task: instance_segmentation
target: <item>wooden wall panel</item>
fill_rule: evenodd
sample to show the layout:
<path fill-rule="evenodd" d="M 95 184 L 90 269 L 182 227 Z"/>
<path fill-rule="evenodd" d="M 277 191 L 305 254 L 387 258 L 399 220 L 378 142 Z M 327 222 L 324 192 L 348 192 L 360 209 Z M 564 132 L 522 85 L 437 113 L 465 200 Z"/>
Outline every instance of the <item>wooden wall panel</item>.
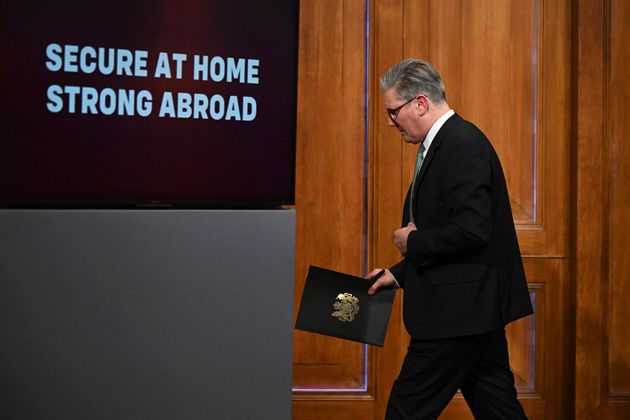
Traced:
<path fill-rule="evenodd" d="M 630 197 L 630 174 L 626 167 L 630 157 L 628 142 L 630 127 L 627 116 L 630 111 L 630 52 L 627 47 L 625 30 L 630 19 L 630 4 L 621 0 L 577 1 L 576 31 L 579 35 L 575 56 L 577 71 L 575 82 L 577 151 L 576 149 L 576 256 L 575 267 L 577 303 L 576 324 L 576 417 L 580 419 L 613 419 L 630 418 L 630 339 L 628 324 L 630 316 L 630 288 L 628 284 L 630 265 L 628 254 L 630 247 L 630 213 L 627 208 Z"/>
<path fill-rule="evenodd" d="M 581 35 L 576 38 L 575 66 L 580 70 L 576 72 L 575 86 L 576 98 L 587 94 L 588 100 L 576 102 L 576 134 L 577 146 L 575 150 L 576 172 L 576 244 L 575 256 L 576 298 L 576 384 L 575 399 L 577 419 L 590 419 L 601 402 L 604 366 L 604 306 L 606 302 L 606 292 L 604 280 L 604 224 L 606 208 L 604 150 L 606 102 L 606 59 L 605 40 L 606 16 L 604 12 L 604 1 L 581 0 L 577 2 L 577 19 L 575 33 Z"/>
<path fill-rule="evenodd" d="M 630 318 L 630 260 L 628 256 L 630 249 L 630 211 L 628 207 L 630 200 L 630 171 L 627 166 L 630 161 L 630 125 L 627 121 L 630 114 L 630 54 L 626 32 L 630 16 L 630 4 L 626 1 L 615 0 L 611 2 L 610 17 L 610 57 L 609 83 L 610 87 L 609 154 L 608 177 L 610 202 L 608 247 L 609 251 L 608 268 L 610 287 L 609 360 L 609 395 L 630 404 L 630 326 L 628 322 Z"/>
<path fill-rule="evenodd" d="M 300 47 L 299 54 L 296 203 L 297 227 L 296 250 L 296 292 L 295 309 L 297 313 L 308 265 L 313 264 L 357 275 L 364 275 L 366 256 L 366 191 L 365 168 L 366 145 L 365 122 L 365 4 L 363 0 L 330 1 L 302 0 L 300 15 Z M 369 400 L 366 366 L 367 346 L 296 330 L 294 344 L 294 400 L 293 415 L 294 419 L 327 418 L 323 413 L 340 409 L 347 415 L 362 416 L 372 406 L 350 404 L 355 400 Z M 346 398 L 347 402 L 340 404 L 332 401 Z"/>

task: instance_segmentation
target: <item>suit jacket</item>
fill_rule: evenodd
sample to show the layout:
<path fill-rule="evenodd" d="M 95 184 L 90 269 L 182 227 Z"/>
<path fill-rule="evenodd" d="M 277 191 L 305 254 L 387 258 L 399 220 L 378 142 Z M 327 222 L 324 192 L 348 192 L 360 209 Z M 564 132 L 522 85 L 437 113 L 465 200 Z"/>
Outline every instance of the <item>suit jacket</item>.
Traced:
<path fill-rule="evenodd" d="M 455 114 L 449 118 L 437 133 L 425 158 L 416 183 L 412 206 L 417 229 L 408 236 L 406 257 L 390 269 L 404 290 L 403 307 L 403 318 L 406 328 L 412 337 L 419 339 L 435 339 L 485 333 L 533 312 L 517 239 L 505 180 L 498 156 L 487 138 L 477 127 Z M 406 226 L 409 221 L 409 192 L 404 207 L 402 225 Z"/>

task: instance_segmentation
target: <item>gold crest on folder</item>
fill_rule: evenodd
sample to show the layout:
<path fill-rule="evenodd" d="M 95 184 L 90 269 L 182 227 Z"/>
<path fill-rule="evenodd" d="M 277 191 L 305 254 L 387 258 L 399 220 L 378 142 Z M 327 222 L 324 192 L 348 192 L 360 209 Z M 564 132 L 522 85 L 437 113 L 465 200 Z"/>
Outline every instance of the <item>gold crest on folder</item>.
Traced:
<path fill-rule="evenodd" d="M 350 322 L 354 320 L 356 315 L 359 311 L 359 299 L 350 293 L 340 293 L 337 297 L 335 302 L 333 306 L 335 310 L 331 315 L 336 318 L 340 321 L 346 322 Z"/>

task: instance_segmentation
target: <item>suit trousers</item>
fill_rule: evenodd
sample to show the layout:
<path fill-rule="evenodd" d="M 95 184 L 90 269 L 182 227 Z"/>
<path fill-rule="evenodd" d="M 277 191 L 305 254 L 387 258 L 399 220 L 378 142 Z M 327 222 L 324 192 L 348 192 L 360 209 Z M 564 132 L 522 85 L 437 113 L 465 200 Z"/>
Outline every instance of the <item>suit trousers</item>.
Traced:
<path fill-rule="evenodd" d="M 517 399 L 517 395 L 514 385 L 514 377 L 510 369 L 505 329 L 501 328 L 484 334 L 435 340 L 424 340 L 412 339 L 398 378 L 394 383 L 387 405 L 386 420 L 407 420 L 436 419 L 453 397 L 459 388 L 476 419 L 527 419 L 522 407 Z"/>

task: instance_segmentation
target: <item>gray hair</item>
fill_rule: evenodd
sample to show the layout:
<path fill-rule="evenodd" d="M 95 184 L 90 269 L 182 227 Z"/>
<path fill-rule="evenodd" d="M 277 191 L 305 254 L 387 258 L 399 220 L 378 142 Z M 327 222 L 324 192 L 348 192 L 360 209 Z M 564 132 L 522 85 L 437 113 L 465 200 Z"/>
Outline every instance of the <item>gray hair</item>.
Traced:
<path fill-rule="evenodd" d="M 436 69 L 429 63 L 423 60 L 417 59 L 406 59 L 392 67 L 380 77 L 380 86 L 383 93 L 393 87 L 399 99 L 407 100 L 412 98 L 420 93 L 426 94 L 432 103 L 443 103 L 446 99 L 445 88 L 442 80 Z"/>

